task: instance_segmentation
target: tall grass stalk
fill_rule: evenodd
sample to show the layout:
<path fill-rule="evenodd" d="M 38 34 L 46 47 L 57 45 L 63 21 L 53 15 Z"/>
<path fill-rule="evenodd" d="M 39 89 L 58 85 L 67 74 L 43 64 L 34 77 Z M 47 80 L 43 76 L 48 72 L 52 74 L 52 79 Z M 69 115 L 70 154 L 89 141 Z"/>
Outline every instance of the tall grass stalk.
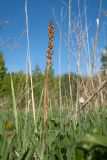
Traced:
<path fill-rule="evenodd" d="M 27 0 L 25 0 L 25 10 L 26 22 L 26 26 L 27 40 L 27 50 L 28 64 L 28 68 L 30 77 L 31 91 L 31 92 L 32 106 L 33 110 L 34 124 L 36 119 L 35 116 L 35 107 L 34 98 L 33 85 L 32 74 L 32 70 L 30 58 L 30 48 L 29 39 L 29 35 L 28 22 L 28 18 L 27 5 Z"/>
<path fill-rule="evenodd" d="M 71 61 L 70 61 L 71 57 L 70 54 L 72 53 L 70 52 L 70 39 L 71 39 L 71 0 L 69 0 L 69 2 L 68 2 L 69 4 L 68 4 L 68 43 L 67 44 L 68 44 L 68 78 L 69 78 L 69 90 L 70 90 L 70 97 L 72 102 L 72 87 L 71 87 Z M 73 105 L 72 105 L 72 110 L 73 110 Z M 74 104 L 72 103 L 72 104 Z"/>
<path fill-rule="evenodd" d="M 48 96 L 47 98 L 48 94 L 47 96 L 48 90 L 48 83 L 49 71 L 50 67 L 52 64 L 52 58 L 53 50 L 54 42 L 53 44 L 54 32 L 54 26 L 52 20 L 50 20 L 48 28 L 48 37 L 49 39 L 47 53 L 46 52 L 47 56 L 47 66 L 46 71 L 45 82 L 44 97 L 44 110 L 43 125 L 43 139 L 42 148 L 43 146 L 42 150 L 43 154 L 42 153 L 43 159 L 43 160 L 45 159 L 46 145 L 46 121 L 47 107 L 47 100 Z"/>
<path fill-rule="evenodd" d="M 54 8 L 53 11 L 54 18 L 58 27 L 59 31 L 59 97 L 60 111 L 60 116 L 63 109 L 62 106 L 63 108 L 62 103 L 62 96 L 61 83 L 61 53 L 62 41 L 61 43 L 62 39 L 62 20 L 63 16 L 62 18 L 63 14 L 63 9 L 61 9 L 61 23 L 58 22 L 56 16 L 55 15 Z"/>
<path fill-rule="evenodd" d="M 93 53 L 91 61 L 91 73 L 90 77 L 92 85 L 92 89 L 95 90 L 95 86 L 93 81 L 93 77 L 95 69 L 95 64 L 97 60 L 97 53 L 98 47 L 99 33 L 100 18 L 101 11 L 102 1 L 103 0 L 100 0 L 100 5 L 99 9 L 98 18 L 96 20 L 96 33 L 95 38 L 93 44 Z M 97 98 L 94 102 L 96 106 L 96 110 L 99 106 L 99 104 Z M 98 80 L 100 80 L 99 77 Z M 100 84 L 100 81 L 99 82 Z"/>
<path fill-rule="evenodd" d="M 62 33 L 62 20 L 63 12 L 63 8 L 61 11 L 61 22 L 59 30 L 60 30 L 59 41 L 59 96 L 60 110 L 60 116 L 62 111 L 63 111 L 62 104 L 62 100 L 61 87 L 61 47 Z"/>
<path fill-rule="evenodd" d="M 49 70 L 49 66 L 47 66 L 46 74 L 45 83 L 44 96 L 44 110 L 43 123 L 43 141 L 42 145 L 43 149 L 42 147 L 43 156 L 42 154 L 43 157 L 43 160 L 45 159 L 46 145 L 46 123 L 47 109 L 47 100 L 48 86 L 48 78 Z"/>
<path fill-rule="evenodd" d="M 44 87 L 43 87 L 40 98 L 38 107 L 37 118 L 35 119 L 37 119 L 36 123 L 37 123 L 40 115 L 41 107 L 43 97 L 44 91 Z"/>
<path fill-rule="evenodd" d="M 12 75 L 10 72 L 11 84 L 11 89 L 12 93 L 13 105 L 13 109 L 15 121 L 16 132 L 18 135 L 18 121 L 17 108 L 15 96 L 14 87 Z"/>

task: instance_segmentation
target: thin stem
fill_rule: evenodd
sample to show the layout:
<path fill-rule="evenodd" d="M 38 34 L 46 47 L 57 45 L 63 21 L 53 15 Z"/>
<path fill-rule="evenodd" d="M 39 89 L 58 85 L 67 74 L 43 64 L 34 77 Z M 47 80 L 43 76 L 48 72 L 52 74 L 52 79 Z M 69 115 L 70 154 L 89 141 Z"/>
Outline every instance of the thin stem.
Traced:
<path fill-rule="evenodd" d="M 28 67 L 30 76 L 31 90 L 32 106 L 33 110 L 34 124 L 35 122 L 35 109 L 34 98 L 33 85 L 32 74 L 32 70 L 30 58 L 30 50 L 29 37 L 28 23 L 28 19 L 27 6 L 27 0 L 25 2 L 25 8 L 26 22 L 26 26 L 27 40 L 27 49 L 28 63 Z"/>
<path fill-rule="evenodd" d="M 43 120 L 44 118 L 43 123 L 43 142 L 42 146 L 43 148 L 42 147 L 43 155 L 43 160 L 45 159 L 46 145 L 46 124 L 47 110 L 47 100 L 48 86 L 48 82 L 49 70 L 49 66 L 47 66 L 46 74 L 45 83 L 44 96 L 44 115 Z"/>
<path fill-rule="evenodd" d="M 61 24 L 59 29 L 60 29 L 59 43 L 59 95 L 60 109 L 60 114 L 61 116 L 62 108 L 62 100 L 61 87 L 61 45 L 62 33 L 61 28 L 62 30 L 62 18 L 63 10 L 61 10 Z"/>
<path fill-rule="evenodd" d="M 68 64 L 69 74 L 68 72 L 69 83 L 70 95 L 71 101 L 72 99 L 72 93 L 71 80 L 71 69 L 70 56 L 70 43 L 71 29 L 71 0 L 69 0 L 68 13 L 69 18 L 68 16 L 69 20 L 68 21 Z M 72 109 L 73 109 L 73 108 L 72 107 Z"/>

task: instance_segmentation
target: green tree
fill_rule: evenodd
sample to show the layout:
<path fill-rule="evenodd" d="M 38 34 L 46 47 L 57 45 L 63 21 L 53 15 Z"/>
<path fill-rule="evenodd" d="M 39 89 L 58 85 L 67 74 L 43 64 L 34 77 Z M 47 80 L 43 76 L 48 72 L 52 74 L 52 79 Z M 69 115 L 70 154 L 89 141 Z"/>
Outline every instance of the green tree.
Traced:
<path fill-rule="evenodd" d="M 16 101 L 18 106 L 22 108 L 23 107 L 25 107 L 25 103 L 26 97 L 25 99 L 26 95 L 26 75 L 27 74 L 23 73 L 23 71 L 20 71 L 16 73 L 11 73 L 12 75 L 14 88 Z"/>
<path fill-rule="evenodd" d="M 5 62 L 2 52 L 0 52 L 0 96 L 3 97 L 5 93 L 6 88 L 5 87 L 4 83 L 4 79 L 6 75 L 7 68 L 5 66 Z"/>
<path fill-rule="evenodd" d="M 101 69 L 104 75 L 107 75 L 107 47 L 106 47 L 103 52 L 101 57 L 101 61 L 102 65 L 101 63 Z"/>
<path fill-rule="evenodd" d="M 41 95 L 44 85 L 44 76 L 41 71 L 40 67 L 37 65 L 36 64 L 35 70 L 33 72 L 33 85 L 35 86 L 33 86 L 35 101 L 38 106 L 40 99 Z"/>

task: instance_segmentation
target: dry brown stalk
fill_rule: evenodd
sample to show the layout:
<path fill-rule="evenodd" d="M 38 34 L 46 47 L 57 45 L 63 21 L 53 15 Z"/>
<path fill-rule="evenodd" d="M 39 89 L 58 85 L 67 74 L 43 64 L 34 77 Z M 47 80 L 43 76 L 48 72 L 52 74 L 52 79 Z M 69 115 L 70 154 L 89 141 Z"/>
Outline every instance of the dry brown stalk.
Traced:
<path fill-rule="evenodd" d="M 48 79 L 50 66 L 52 65 L 52 58 L 53 50 L 54 42 L 53 44 L 54 32 L 54 26 L 52 20 L 50 20 L 48 28 L 48 37 L 49 39 L 47 53 L 47 67 L 46 72 L 45 83 L 44 98 L 44 113 L 43 128 L 43 144 L 42 148 L 43 146 L 42 152 L 43 150 L 43 160 L 45 159 L 46 147 L 46 122 L 47 108 L 47 100 L 48 86 Z"/>
<path fill-rule="evenodd" d="M 78 112 L 79 113 L 85 109 L 86 105 L 90 102 L 92 98 L 100 92 L 105 86 L 106 84 L 107 86 L 107 80 L 104 80 L 98 88 L 94 91 L 93 92 L 85 101 L 80 109 L 76 112 L 72 114 L 71 112 L 66 118 L 66 124 L 70 123 L 68 122 L 71 121 L 77 116 Z"/>

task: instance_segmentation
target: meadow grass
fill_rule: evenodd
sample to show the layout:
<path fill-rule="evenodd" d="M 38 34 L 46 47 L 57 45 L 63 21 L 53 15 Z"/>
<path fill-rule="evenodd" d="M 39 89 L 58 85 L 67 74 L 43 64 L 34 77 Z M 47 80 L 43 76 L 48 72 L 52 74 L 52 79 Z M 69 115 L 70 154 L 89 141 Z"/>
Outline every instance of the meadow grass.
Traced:
<path fill-rule="evenodd" d="M 100 136 L 107 136 L 107 119 L 106 117 L 107 113 L 107 109 L 104 107 L 100 109 L 97 113 L 92 110 L 88 110 L 90 111 L 86 114 L 82 113 L 81 114 L 77 116 L 76 121 L 74 120 L 68 124 L 66 126 L 65 121 L 65 119 L 68 114 L 68 110 L 65 109 L 61 116 L 60 114 L 60 110 L 58 107 L 54 107 L 53 109 L 52 107 L 52 114 L 48 111 L 46 131 L 46 148 L 45 159 L 50 159 L 61 160 L 69 159 L 76 160 L 76 145 L 83 149 L 84 152 L 86 143 L 88 148 L 89 154 L 92 149 L 89 144 L 97 146 L 102 146 L 107 147 L 106 145 L 106 141 Z M 42 149 L 43 127 L 43 113 L 42 108 L 39 115 L 38 120 L 36 123 L 36 129 L 38 130 L 35 130 L 35 125 L 34 123 L 32 111 L 28 111 L 27 118 L 24 110 L 19 110 L 18 108 L 17 112 L 18 118 L 18 134 L 15 125 L 14 112 L 13 114 L 12 110 L 10 113 L 5 111 L 1 111 L 2 113 L 0 117 L 0 153 L 1 159 L 11 159 L 9 160 L 18 159 L 29 159 L 29 160 L 34 158 L 40 160 L 42 159 Z M 10 124 L 13 126 L 9 126 L 9 125 L 10 121 L 13 121 L 14 123 Z M 91 138 L 96 140 L 93 140 L 91 143 Z M 87 139 L 87 135 L 88 133 L 89 137 Z M 86 138 L 85 140 L 85 136 L 86 134 Z M 91 137 L 97 137 L 95 138 L 97 139 Z M 100 138 L 99 140 L 98 142 L 98 138 Z M 83 138 L 83 143 L 82 141 Z"/>
<path fill-rule="evenodd" d="M 70 101 L 63 107 L 62 96 L 61 67 L 61 40 L 63 35 L 62 30 L 62 22 L 63 12 L 61 12 L 61 25 L 56 21 L 59 26 L 60 31 L 59 58 L 59 105 L 55 106 L 49 105 L 48 100 L 49 100 L 48 85 L 48 76 L 52 60 L 53 47 L 54 29 L 49 29 L 50 26 L 48 26 L 49 34 L 48 33 L 49 40 L 47 52 L 47 70 L 45 80 L 40 99 L 39 104 L 37 108 L 35 107 L 34 90 L 34 86 L 32 78 L 32 69 L 30 59 L 30 49 L 29 38 L 27 5 L 27 1 L 25 1 L 26 30 L 27 32 L 27 64 L 28 74 L 26 77 L 26 92 L 29 92 L 26 96 L 26 105 L 22 109 L 17 106 L 14 87 L 14 82 L 11 73 L 11 80 L 12 106 L 7 107 L 10 109 L 4 109 L 6 108 L 0 110 L 0 159 L 3 160 L 46 160 L 90 160 L 107 159 L 107 144 L 106 140 L 107 134 L 107 110 L 106 106 L 100 105 L 104 103 L 99 103 L 99 97 L 103 99 L 102 94 L 98 93 L 102 90 L 102 78 L 99 73 L 97 76 L 98 78 L 97 85 L 94 81 L 93 74 L 94 70 L 93 65 L 90 60 L 91 72 L 89 76 L 87 81 L 85 82 L 82 75 L 80 65 L 81 61 L 80 57 L 81 57 L 82 52 L 78 49 L 73 53 L 71 49 L 70 43 L 71 39 L 71 1 L 69 0 L 68 11 L 68 30 L 67 43 L 65 39 L 65 42 L 68 48 L 68 58 L 69 62 L 68 67 L 69 70 L 68 75 L 70 98 L 67 97 L 65 88 L 65 95 L 66 102 Z M 83 33 L 81 18 L 81 14 L 79 10 L 79 18 L 77 24 L 74 24 L 74 26 L 78 26 L 78 29 L 73 31 L 76 34 L 77 42 L 83 41 L 80 43 L 78 43 L 78 48 L 84 48 L 87 58 L 89 55 L 89 48 L 87 51 L 87 47 L 89 46 L 88 38 L 87 23 L 86 24 L 86 29 Z M 75 56 L 76 60 L 77 71 L 80 76 L 82 80 L 77 77 L 76 82 L 77 82 L 76 95 L 76 100 L 73 100 L 73 93 L 71 85 L 71 66 L 70 62 L 71 56 L 71 52 Z M 84 104 L 79 103 L 80 92 L 80 88 L 82 88 L 84 92 L 82 96 L 85 94 L 87 98 Z M 94 44 L 92 63 L 95 63 L 96 59 L 96 55 L 97 43 Z M 98 36 L 98 29 L 99 25 L 97 23 L 97 29 L 96 33 L 95 42 L 97 42 Z M 87 38 L 86 39 L 83 37 L 85 31 Z M 87 20 L 86 11 L 85 13 L 86 22 Z M 28 77 L 30 78 L 30 85 L 28 81 Z M 44 102 L 42 105 L 43 95 L 44 97 Z M 31 106 L 28 104 L 31 99 Z M 101 86 L 96 90 L 97 86 Z M 51 26 L 53 21 L 50 21 Z M 85 47 L 81 46 L 83 43 Z M 95 96 L 94 101 L 92 98 Z M 50 30 L 53 32 L 50 34 Z M 77 52 L 77 55 L 74 54 Z M 82 39 L 78 38 L 82 37 Z"/>

